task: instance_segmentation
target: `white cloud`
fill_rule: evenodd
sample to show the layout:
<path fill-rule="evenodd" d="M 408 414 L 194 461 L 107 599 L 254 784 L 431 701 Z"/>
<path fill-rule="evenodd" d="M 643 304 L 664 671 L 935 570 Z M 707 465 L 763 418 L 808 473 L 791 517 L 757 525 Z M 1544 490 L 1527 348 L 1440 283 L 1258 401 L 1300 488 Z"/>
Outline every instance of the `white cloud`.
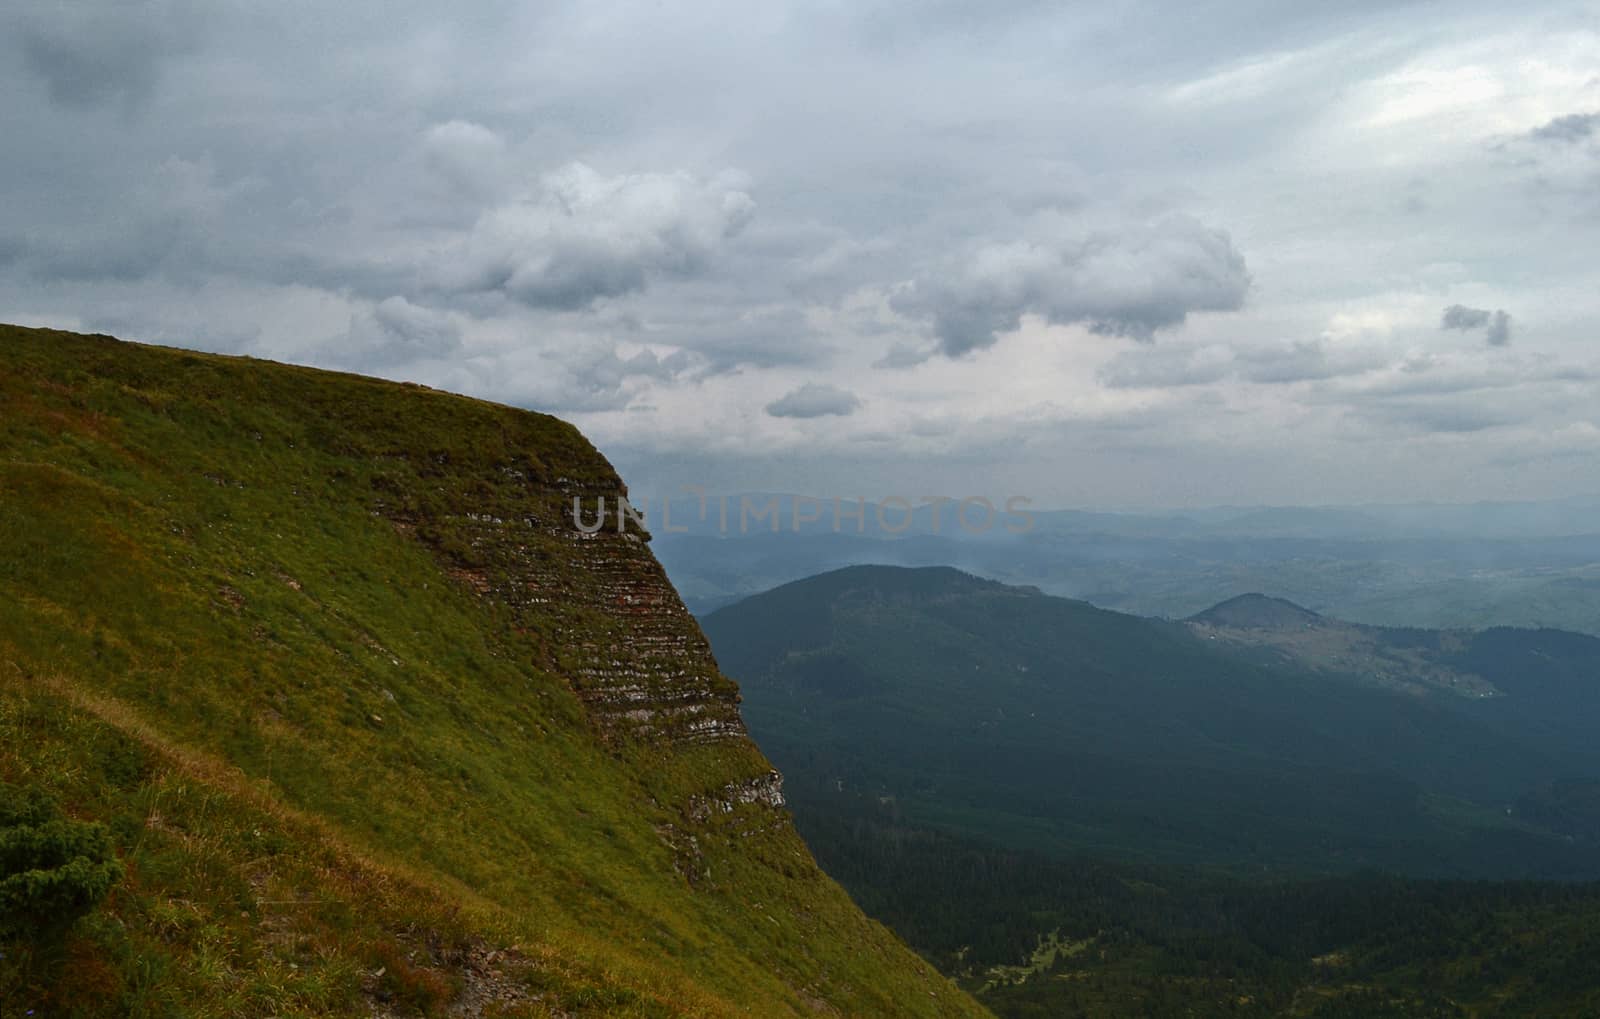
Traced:
<path fill-rule="evenodd" d="M 467 239 L 447 250 L 436 269 L 437 279 L 446 289 L 467 292 L 498 291 L 529 306 L 562 309 L 586 309 L 600 300 L 644 290 L 651 281 L 663 277 L 687 277 L 703 271 L 720 249 L 748 223 L 756 208 L 742 177 L 728 173 L 704 181 L 685 173 L 645 173 L 605 176 L 580 162 L 545 176 L 532 194 L 484 213 Z"/>
<path fill-rule="evenodd" d="M 1001 333 L 1016 331 L 1024 314 L 1037 314 L 1054 324 L 1086 324 L 1092 331 L 1149 340 L 1157 330 L 1182 324 L 1192 312 L 1238 310 L 1243 304 L 1251 282 L 1244 260 L 1226 233 L 1179 214 L 1107 229 L 1085 229 L 1068 216 L 1049 212 L 1031 224 L 1026 238 L 982 244 L 969 258 L 949 272 L 919 280 L 897 296 L 895 306 L 905 314 L 929 318 L 943 352 L 952 357 L 994 345 Z"/>

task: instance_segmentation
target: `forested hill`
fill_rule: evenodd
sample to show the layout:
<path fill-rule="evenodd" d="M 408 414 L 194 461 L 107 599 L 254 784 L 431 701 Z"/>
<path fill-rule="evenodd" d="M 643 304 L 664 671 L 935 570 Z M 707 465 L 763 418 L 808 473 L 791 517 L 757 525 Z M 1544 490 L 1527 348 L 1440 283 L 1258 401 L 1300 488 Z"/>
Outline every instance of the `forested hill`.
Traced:
<path fill-rule="evenodd" d="M 1181 867 L 1134 865 L 1081 856 L 1057 857 L 958 837 L 897 819 L 893 806 L 862 798 L 800 806 L 803 831 L 825 867 L 869 910 L 960 979 L 1003 1019 L 1067 1019 L 1135 1015 L 1160 1019 L 1304 1017 L 1323 1019 L 1438 1019 L 1442 1017 L 1585 1017 L 1600 1014 L 1600 990 L 1592 962 L 1600 951 L 1600 883 L 1430 881 L 1369 873 L 1311 879 L 1243 878 Z"/>
<path fill-rule="evenodd" d="M 1262 595 L 1233 600 L 1184 623 L 1143 619 L 972 577 L 955 570 L 855 567 L 786 585 L 706 616 L 704 625 L 722 665 L 742 682 L 751 729 L 784 771 L 799 826 L 822 863 L 870 913 L 888 923 L 1007 1019 L 1138 1015 L 1156 1017 L 1397 1017 L 1584 1016 L 1600 1013 L 1592 960 L 1600 947 L 1600 885 L 1569 880 L 1600 874 L 1600 783 L 1592 738 L 1600 641 L 1554 631 L 1442 632 L 1355 627 Z"/>
<path fill-rule="evenodd" d="M 1600 855 L 1587 839 L 1600 755 L 1586 720 L 1600 717 L 1600 640 L 1543 631 L 1490 631 L 1474 635 L 1395 630 L 1370 639 L 1393 658 L 1391 673 L 1366 674 L 1364 659 L 1315 663 L 1306 649 L 1293 656 L 1269 641 L 1236 639 L 1261 628 L 1216 626 L 1217 622 L 1270 622 L 1273 632 L 1311 633 L 1344 625 L 1289 606 L 1184 624 L 1129 616 L 940 568 L 851 567 L 787 585 L 708 615 L 703 622 L 720 662 L 744 687 L 746 721 L 800 796 L 865 795 L 892 801 L 905 817 L 1015 846 L 1045 850 L 1106 852 L 1133 859 L 1295 873 L 1328 873 L 1371 867 L 1439 877 L 1587 877 L 1600 875 Z M 1403 681 L 1394 662 L 1411 663 L 1430 683 Z"/>

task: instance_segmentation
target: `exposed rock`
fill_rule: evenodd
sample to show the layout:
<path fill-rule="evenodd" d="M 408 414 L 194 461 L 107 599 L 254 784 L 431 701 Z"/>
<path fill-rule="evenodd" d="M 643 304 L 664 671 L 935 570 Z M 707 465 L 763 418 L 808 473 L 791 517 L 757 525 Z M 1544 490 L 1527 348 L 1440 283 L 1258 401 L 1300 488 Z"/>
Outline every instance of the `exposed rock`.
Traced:
<path fill-rule="evenodd" d="M 624 525 L 615 518 L 626 492 L 619 479 L 597 489 L 561 475 L 547 481 L 535 466 L 512 464 L 495 470 L 493 490 L 476 492 L 471 503 L 428 514 L 380 498 L 376 507 L 403 535 L 429 544 L 442 559 L 447 574 L 472 594 L 499 604 L 512 614 L 513 627 L 544 651 L 536 665 L 567 680 L 603 738 L 614 744 L 635 741 L 676 747 L 750 739 L 738 711 L 738 687 L 719 671 L 708 642 L 649 549 L 648 538 L 631 518 Z M 689 823 L 705 823 L 737 813 L 748 816 L 735 827 L 743 833 L 786 822 L 779 774 L 771 772 L 733 779 L 717 792 L 677 805 Z M 686 875 L 697 872 L 689 851 L 678 835 L 664 835 Z M 595 529 L 595 506 L 609 506 L 603 526 Z M 588 508 L 580 528 L 575 506 Z"/>

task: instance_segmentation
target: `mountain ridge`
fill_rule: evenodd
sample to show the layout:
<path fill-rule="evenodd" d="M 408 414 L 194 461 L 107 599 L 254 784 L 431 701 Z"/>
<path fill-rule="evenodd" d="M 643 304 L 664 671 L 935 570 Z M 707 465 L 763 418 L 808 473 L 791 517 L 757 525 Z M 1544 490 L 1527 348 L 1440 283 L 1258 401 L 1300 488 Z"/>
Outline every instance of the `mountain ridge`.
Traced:
<path fill-rule="evenodd" d="M 1378 865 L 1438 877 L 1590 873 L 1559 832 L 1523 824 L 1513 804 L 1563 778 L 1594 773 L 1600 762 L 1575 720 L 1597 710 L 1600 641 L 1571 634 L 1563 642 L 1534 630 L 1469 635 L 1367 630 L 1292 608 L 1292 619 L 1315 618 L 1316 626 L 1266 631 L 1134 617 L 947 571 L 860 566 L 789 584 L 707 615 L 702 622 L 720 662 L 743 685 L 746 719 L 783 770 L 794 796 L 816 801 L 842 791 L 893 799 L 909 820 L 1042 851 L 1127 852 L 1156 861 L 1332 872 Z M 1529 672 L 1518 657 L 1547 651 L 1541 671 Z"/>
<path fill-rule="evenodd" d="M 981 1009 L 859 911 L 816 866 L 783 808 L 776 772 L 745 732 L 731 683 L 638 533 L 585 532 L 569 517 L 573 498 L 621 500 L 622 480 L 574 427 L 551 417 L 381 380 L 50 331 L 0 327 L 0 748 L 0 783 L 53 796 L 73 818 L 106 824 L 128 876 L 49 958 L 8 945 L 0 977 L 4 1001 L 88 1014 L 209 1010 L 221 1014 L 982 1015 Z"/>
<path fill-rule="evenodd" d="M 1288 600 L 1252 592 L 1229 598 L 1187 618 L 1184 622 L 1266 629 L 1315 624 L 1323 619 L 1320 614 Z"/>

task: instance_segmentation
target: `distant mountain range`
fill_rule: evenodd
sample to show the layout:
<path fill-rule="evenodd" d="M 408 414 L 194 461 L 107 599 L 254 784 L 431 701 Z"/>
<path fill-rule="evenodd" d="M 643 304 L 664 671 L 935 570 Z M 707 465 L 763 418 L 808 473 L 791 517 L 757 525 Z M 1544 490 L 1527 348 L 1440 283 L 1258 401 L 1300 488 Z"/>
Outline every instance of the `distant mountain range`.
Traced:
<path fill-rule="evenodd" d="M 1005 529 L 1021 520 L 999 506 L 991 527 L 962 528 L 955 503 L 907 514 L 897 506 L 886 506 L 881 527 L 876 504 L 867 504 L 862 526 L 850 515 L 858 505 L 845 499 L 836 531 L 832 501 L 813 503 L 791 496 L 760 493 L 709 499 L 704 521 L 695 499 L 674 500 L 669 530 L 662 527 L 660 500 L 652 507 L 656 552 L 691 608 L 701 614 L 783 583 L 847 565 L 955 566 L 976 574 L 1143 615 L 1184 618 L 1226 597 L 1266 590 L 1331 616 L 1364 623 L 1442 628 L 1555 627 L 1600 635 L 1600 500 L 1415 506 L 1226 508 L 1172 514 L 1036 511 L 1025 534 Z M 981 509 L 968 514 L 974 526 L 985 519 Z M 777 513 L 755 518 L 774 501 Z"/>
<path fill-rule="evenodd" d="M 1600 639 L 1552 630 L 1426 631 L 1375 628 L 1337 621 L 1289 602 L 1257 595 L 1231 599 L 1181 622 L 1136 617 L 943 568 L 850 567 L 786 585 L 707 615 L 702 622 L 722 666 L 742 684 L 746 722 L 783 772 L 803 818 L 807 803 L 858 797 L 893 805 L 904 818 L 961 834 L 1049 852 L 1093 851 L 1130 859 L 1296 874 L 1376 867 L 1413 875 L 1476 877 L 1600 877 L 1592 813 L 1600 778 L 1600 749 L 1591 733 L 1600 712 Z"/>

